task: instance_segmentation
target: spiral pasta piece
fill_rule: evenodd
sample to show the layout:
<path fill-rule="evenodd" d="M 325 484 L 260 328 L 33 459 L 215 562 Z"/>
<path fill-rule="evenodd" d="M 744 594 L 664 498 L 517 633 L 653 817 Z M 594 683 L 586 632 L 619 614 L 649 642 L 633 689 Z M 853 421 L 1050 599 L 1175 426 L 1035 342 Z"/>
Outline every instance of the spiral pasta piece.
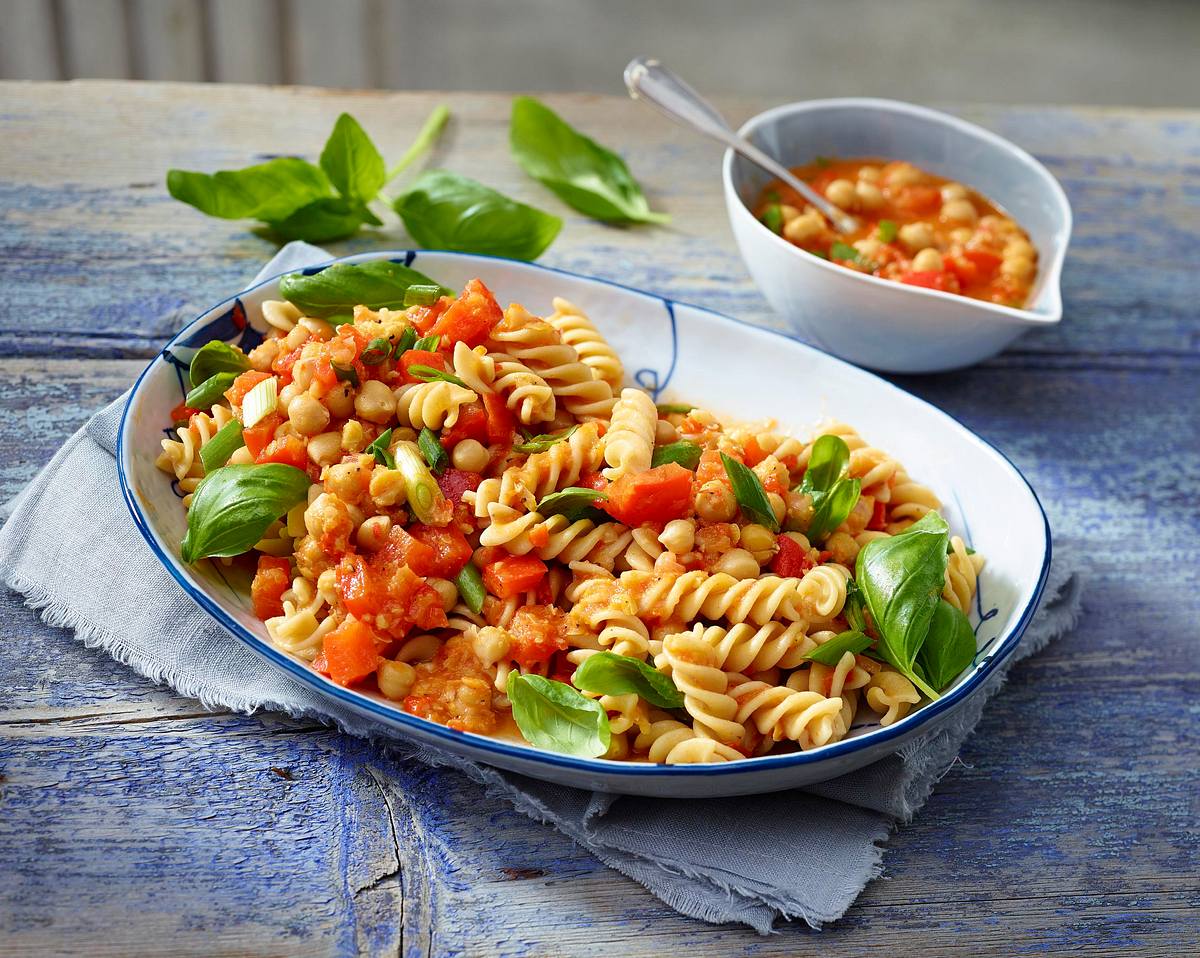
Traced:
<path fill-rule="evenodd" d="M 576 350 L 581 361 L 590 367 L 597 378 L 607 383 L 615 394 L 619 390 L 624 378 L 623 366 L 617 354 L 579 307 L 563 298 L 555 297 L 552 302 L 554 313 L 545 320 L 557 330 L 563 342 Z"/>
<path fill-rule="evenodd" d="M 728 693 L 739 704 L 735 719 L 745 724 L 753 724 L 759 733 L 775 741 L 787 740 L 796 742 L 803 749 L 819 747 L 833 740 L 838 731 L 842 702 L 840 698 L 828 698 L 816 692 L 795 690 L 758 681 L 738 677 L 731 681 Z"/>
<path fill-rule="evenodd" d="M 455 344 L 453 358 L 454 374 L 477 394 L 496 393 L 503 397 L 506 405 L 525 426 L 554 419 L 556 408 L 555 397 L 549 385 L 539 376 L 522 363 L 502 353 L 489 354 L 484 346 L 471 348 L 461 341 Z"/>
<path fill-rule="evenodd" d="M 805 655 L 819 644 L 807 634 L 807 622 L 797 622 L 786 624 L 779 622 L 769 622 L 760 626 L 740 622 L 728 628 L 697 623 L 692 631 L 715 649 L 719 666 L 727 672 L 753 674 L 775 668 L 788 669 L 795 668 L 803 663 Z"/>
<path fill-rule="evenodd" d="M 283 615 L 266 619 L 264 623 L 272 643 L 282 650 L 307 661 L 312 661 L 322 649 L 324 637 L 338 624 L 333 616 L 328 615 L 328 610 L 337 601 L 333 571 L 327 571 L 315 583 L 303 577 L 295 577 L 291 588 L 282 597 Z"/>
<path fill-rule="evenodd" d="M 176 429 L 177 440 L 165 439 L 161 440 L 162 451 L 154 462 L 157 468 L 174 476 L 183 495 L 184 508 L 190 506 L 192 496 L 205 472 L 199 452 L 224 425 L 233 419 L 232 411 L 227 406 L 217 405 L 212 407 L 211 413 L 197 412 L 190 417 L 187 424 Z"/>
<path fill-rule="evenodd" d="M 591 422 L 582 425 L 567 438 L 543 452 L 530 455 L 523 464 L 506 469 L 501 477 L 484 480 L 476 491 L 464 494 L 464 500 L 473 506 L 475 515 L 480 518 L 489 517 L 489 505 L 496 503 L 533 509 L 540 499 L 552 492 L 576 484 L 583 473 L 596 471 L 602 459 L 598 424 Z"/>
<path fill-rule="evenodd" d="M 802 622 L 807 618 L 801 607 L 804 603 L 801 586 L 803 580 L 768 575 L 753 579 L 737 579 L 725 573 L 707 573 L 699 570 L 682 573 L 645 573 L 634 570 L 620 574 L 619 586 L 635 600 L 639 616 L 663 622 L 674 619 L 688 621 L 701 615 L 710 619 L 724 618 L 735 623 L 749 621 L 762 625 L 774 619 Z"/>
<path fill-rule="evenodd" d="M 898 468 L 893 476 L 887 518 L 886 531 L 893 535 L 903 531 L 926 514 L 941 507 L 940 501 L 930 488 L 913 480 L 902 468 Z"/>
<path fill-rule="evenodd" d="M 703 637 L 689 631 L 667 636 L 663 643 L 662 657 L 675 685 L 684 695 L 684 708 L 692 716 L 695 730 L 702 735 L 727 744 L 739 743 L 746 729 L 734 718 L 738 705 L 726 692 L 729 681 L 728 677 L 718 666 L 716 651 Z"/>
<path fill-rule="evenodd" d="M 478 399 L 475 391 L 444 381 L 434 381 L 426 383 L 407 384 L 395 391 L 396 415 L 401 424 L 417 429 L 426 428 L 437 430 L 454 425 L 458 420 L 461 407 Z"/>
<path fill-rule="evenodd" d="M 965 615 L 970 613 L 977 586 L 978 574 L 982 569 L 985 561 L 982 556 L 968 552 L 964 542 L 958 535 L 950 538 L 951 551 L 948 558 L 942 597 Z"/>
<path fill-rule="evenodd" d="M 742 753 L 729 746 L 706 737 L 699 736 L 696 731 L 683 723 L 659 713 L 659 717 L 636 736 L 632 747 L 635 752 L 645 754 L 650 762 L 670 764 L 696 764 L 732 761 L 745 757 Z"/>
<path fill-rule="evenodd" d="M 880 724 L 884 726 L 890 725 L 907 715 L 911 708 L 920 702 L 921 696 L 911 681 L 900 673 L 890 669 L 884 669 L 872 677 L 866 688 L 866 699 L 871 708 L 881 713 Z"/>
<path fill-rule="evenodd" d="M 609 467 L 602 472 L 611 482 L 625 475 L 641 473 L 650 468 L 654 448 L 657 419 L 657 410 L 653 401 L 646 393 L 638 389 L 628 388 L 623 390 L 613 408 L 610 426 L 604 438 L 604 457 Z"/>

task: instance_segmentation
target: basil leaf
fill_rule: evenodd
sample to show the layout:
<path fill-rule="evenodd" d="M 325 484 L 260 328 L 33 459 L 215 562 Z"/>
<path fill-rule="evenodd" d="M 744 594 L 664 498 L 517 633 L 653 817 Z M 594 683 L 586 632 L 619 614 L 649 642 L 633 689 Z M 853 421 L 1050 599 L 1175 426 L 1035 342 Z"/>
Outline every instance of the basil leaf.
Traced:
<path fill-rule="evenodd" d="M 512 445 L 512 451 L 521 454 L 531 454 L 543 452 L 567 439 L 578 429 L 578 425 L 574 425 L 561 432 L 552 434 L 543 434 L 530 436 L 523 442 Z"/>
<path fill-rule="evenodd" d="M 284 220 L 296 211 L 314 201 L 332 194 L 331 186 L 324 172 L 312 164 L 298 158 L 280 157 L 264 163 L 237 170 L 223 171 L 212 174 L 173 169 L 167 173 L 167 188 L 172 197 L 193 206 L 209 216 L 228 219 Z"/>
<path fill-rule="evenodd" d="M 357 231 L 364 221 L 381 226 L 381 221 L 362 205 L 348 201 L 340 197 L 329 197 L 316 200 L 298 209 L 284 219 L 267 219 L 268 231 L 276 237 L 285 241 L 300 240 L 315 243 L 325 242 L 346 237 Z"/>
<path fill-rule="evenodd" d="M 438 381 L 445 381 L 464 388 L 469 388 L 463 380 L 448 372 L 423 364 L 414 364 L 408 367 L 405 371 L 423 382 Z"/>
<path fill-rule="evenodd" d="M 846 520 L 859 499 L 861 484 L 860 479 L 841 479 L 827 493 L 821 494 L 814 500 L 814 508 L 806 534 L 810 541 L 823 540 Z"/>
<path fill-rule="evenodd" d="M 944 585 L 948 525 L 938 513 L 931 512 L 903 532 L 891 537 L 871 541 L 858 553 L 855 577 L 878 633 L 877 649 L 884 659 L 914 680 L 913 668 L 926 637 Z M 916 678 L 917 684 L 930 698 L 936 698 L 938 693 Z"/>
<path fill-rule="evenodd" d="M 232 372 L 220 372 L 211 376 L 198 386 L 189 391 L 185 399 L 185 404 L 190 408 L 198 410 L 207 410 L 214 404 L 220 401 L 225 391 L 229 389 L 240 374 Z"/>
<path fill-rule="evenodd" d="M 427 276 L 402 264 L 383 260 L 354 264 L 334 264 L 313 275 L 295 273 L 282 277 L 279 294 L 300 309 L 304 315 L 325 318 L 339 314 L 351 315 L 355 306 L 362 305 L 374 310 L 385 308 L 403 310 L 406 291 L 413 285 L 437 285 Z M 442 287 L 445 294 L 453 296 L 453 291 Z"/>
<path fill-rule="evenodd" d="M 272 463 L 261 465 L 227 465 L 207 475 L 196 489 L 188 514 L 188 530 L 181 544 L 182 559 L 190 564 L 205 557 L 238 555 L 248 550 L 263 536 L 270 524 L 306 499 L 310 482 L 306 472 L 291 466 Z"/>
<path fill-rule="evenodd" d="M 435 475 L 439 475 L 445 470 L 449 458 L 447 452 L 433 432 L 427 427 L 423 427 L 418 437 L 418 446 L 430 469 Z"/>
<path fill-rule="evenodd" d="M 654 448 L 652 457 L 651 468 L 670 463 L 676 463 L 690 470 L 695 470 L 698 465 L 702 452 L 701 446 L 693 442 L 683 440 Z"/>
<path fill-rule="evenodd" d="M 468 561 L 456 578 L 456 583 L 460 597 L 470 610 L 477 614 L 481 612 L 487 593 L 479 570 L 472 562 Z"/>
<path fill-rule="evenodd" d="M 588 517 L 587 514 L 595 502 L 607 500 L 607 493 L 585 487 L 567 487 L 543 498 L 535 510 L 544 516 L 563 515 L 572 522 Z"/>
<path fill-rule="evenodd" d="M 398 359 L 403 355 L 403 353 L 414 348 L 417 341 L 417 330 L 413 327 L 409 326 L 403 330 L 393 352 L 393 358 Z"/>
<path fill-rule="evenodd" d="M 872 640 L 862 632 L 853 630 L 843 632 L 805 654 L 803 658 L 832 667 L 838 664 L 845 652 L 859 653 L 867 649 L 870 645 Z"/>
<path fill-rule="evenodd" d="M 561 230 L 562 222 L 559 218 L 511 199 L 474 180 L 446 171 L 434 170 L 423 173 L 406 193 L 395 200 L 394 207 L 413 239 L 426 248 L 485 254 L 522 260 L 535 260 L 550 244 Z"/>
<path fill-rule="evenodd" d="M 232 453 L 244 444 L 242 435 L 244 427 L 236 420 L 231 420 L 221 427 L 211 439 L 200 448 L 200 456 L 206 475 L 225 465 Z"/>
<path fill-rule="evenodd" d="M 721 452 L 721 458 L 730 481 L 739 507 L 756 522 L 775 532 L 779 531 L 780 526 L 759 478 L 750 468 Z"/>
<path fill-rule="evenodd" d="M 525 738 L 536 747 L 589 758 L 604 755 L 611 743 L 611 731 L 607 715 L 597 701 L 587 698 L 566 684 L 534 675 L 513 675 L 508 679 L 507 692 L 514 719 Z"/>
<path fill-rule="evenodd" d="M 661 415 L 680 414 L 686 414 L 691 412 L 695 407 L 689 404 L 675 403 L 663 403 L 656 406 L 657 410 Z"/>
<path fill-rule="evenodd" d="M 204 345 L 194 354 L 189 367 L 189 375 L 192 387 L 196 387 L 218 372 L 233 372 L 238 373 L 246 371 L 250 365 L 248 358 L 243 352 L 219 340 L 214 340 Z"/>
<path fill-rule="evenodd" d="M 572 682 L 579 689 L 603 695 L 618 695 L 636 694 L 654 706 L 666 709 L 683 708 L 684 696 L 676 687 L 669 677 L 636 658 L 616 654 L 610 651 L 602 651 L 588 657 L 573 675 Z"/>
<path fill-rule="evenodd" d="M 798 491 L 811 496 L 829 490 L 847 468 L 849 459 L 849 448 L 843 439 L 834 435 L 823 435 L 818 438 L 813 445 L 808 466 Z"/>
<path fill-rule="evenodd" d="M 940 692 L 954 680 L 961 672 L 972 664 L 977 650 L 975 633 L 966 616 L 943 599 L 938 604 L 933 615 L 926 640 L 917 656 L 917 662 L 930 686 Z"/>
<path fill-rule="evenodd" d="M 389 428 L 383 432 L 363 451 L 367 454 L 374 456 L 376 462 L 390 469 L 397 468 L 389 449 L 393 429 Z"/>
<path fill-rule="evenodd" d="M 386 180 L 384 159 L 358 122 L 349 113 L 342 113 L 338 118 L 320 156 L 320 166 L 339 193 L 348 200 L 365 204 L 376 197 Z"/>
<path fill-rule="evenodd" d="M 513 156 L 526 173 L 543 184 L 574 209 L 599 220 L 621 222 L 665 223 L 671 218 L 665 214 L 652 212 L 641 189 L 620 157 L 574 129 L 549 108 L 532 97 L 523 96 L 514 98 L 510 126 L 510 143 Z"/>

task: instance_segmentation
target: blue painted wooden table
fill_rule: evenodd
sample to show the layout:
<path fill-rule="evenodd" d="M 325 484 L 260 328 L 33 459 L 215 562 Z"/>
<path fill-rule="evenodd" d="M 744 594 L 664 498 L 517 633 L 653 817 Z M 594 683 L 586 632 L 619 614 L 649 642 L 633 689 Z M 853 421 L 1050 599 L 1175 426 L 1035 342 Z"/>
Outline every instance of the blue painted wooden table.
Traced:
<path fill-rule="evenodd" d="M 505 808 L 453 773 L 393 764 L 366 743 L 294 720 L 210 713 L 45 626 L 9 593 L 0 594 L 0 955 L 125 954 L 685 955 L 1196 954 L 1200 948 L 1200 509 L 1200 113 L 992 107 L 958 111 L 1031 149 L 1064 182 L 1077 218 L 1065 276 L 1066 321 L 969 372 L 900 380 L 1005 450 L 1039 490 L 1057 537 L 1082 543 L 1087 607 L 1078 631 L 1019 667 L 918 819 L 889 842 L 884 879 L 874 882 L 844 919 L 819 934 L 792 925 L 770 938 L 684 919 L 556 834 Z M 102 83 L 0 86 L 0 496 L 10 498 L 95 407 L 120 393 L 167 335 L 162 312 L 183 302 L 206 304 L 237 288 L 274 248 L 233 224 L 207 220 L 165 196 L 167 167 L 218 168 L 279 151 L 315 154 L 339 110 L 354 111 L 389 156 L 396 157 L 435 100 L 423 95 Z M 453 95 L 456 119 L 435 160 L 565 215 L 566 227 L 543 261 L 638 286 L 769 324 L 776 323 L 744 272 L 725 225 L 714 151 L 624 100 L 587 96 L 549 99 L 597 139 L 620 145 L 658 203 L 675 215 L 671 229 L 623 230 L 596 225 L 560 208 L 506 157 L 506 97 Z M 339 252 L 406 243 L 398 226 L 336 246 Z M 728 103 L 738 119 L 762 104 Z"/>

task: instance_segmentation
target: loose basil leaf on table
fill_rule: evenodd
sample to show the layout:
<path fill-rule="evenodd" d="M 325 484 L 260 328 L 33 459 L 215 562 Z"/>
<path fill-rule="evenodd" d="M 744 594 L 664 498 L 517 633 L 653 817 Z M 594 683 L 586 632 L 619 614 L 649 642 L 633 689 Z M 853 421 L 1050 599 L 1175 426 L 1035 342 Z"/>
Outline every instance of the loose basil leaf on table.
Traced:
<path fill-rule="evenodd" d="M 937 606 L 930 624 L 928 635 L 917 657 L 917 662 L 930 686 L 940 692 L 958 675 L 973 663 L 977 649 L 975 633 L 966 616 L 959 610 L 942 599 Z"/>
<path fill-rule="evenodd" d="M 510 126 L 510 143 L 513 156 L 526 172 L 548 188 L 567 204 L 584 214 L 603 221 L 645 223 L 667 223 L 670 219 L 669 215 L 651 211 L 642 190 L 621 158 L 573 128 L 552 110 L 534 98 L 522 96 L 514 98 Z"/>
<path fill-rule="evenodd" d="M 342 113 L 338 118 L 320 156 L 320 166 L 339 193 L 348 200 L 364 205 L 376 197 L 387 179 L 384 159 L 359 123 L 349 113 Z"/>
<path fill-rule="evenodd" d="M 279 157 L 263 163 L 236 170 L 220 171 L 213 174 L 173 169 L 167 173 L 167 188 L 172 197 L 193 206 L 207 215 L 225 219 L 258 219 L 266 221 L 284 220 L 297 210 L 316 200 L 333 195 L 332 187 L 324 171 L 308 162 L 295 157 Z"/>
<path fill-rule="evenodd" d="M 375 310 L 383 308 L 402 310 L 407 290 L 413 285 L 438 286 L 445 295 L 453 295 L 453 291 L 438 284 L 422 273 L 402 264 L 383 260 L 353 264 L 339 263 L 313 274 L 294 273 L 283 277 L 280 282 L 280 294 L 308 316 L 325 318 L 338 314 L 351 314 L 355 306 L 362 305 Z"/>
<path fill-rule="evenodd" d="M 611 745 L 611 731 L 607 715 L 597 701 L 587 698 L 571 686 L 536 675 L 514 675 L 508 679 L 507 692 L 514 720 L 525 738 L 536 747 L 582 757 L 594 758 L 603 755 Z"/>
<path fill-rule="evenodd" d="M 537 504 L 536 511 L 545 516 L 562 515 L 572 522 L 585 518 L 592 518 L 595 502 L 607 500 L 608 496 L 605 492 L 583 487 L 567 487 L 545 497 Z"/>
<path fill-rule="evenodd" d="M 356 232 L 364 222 L 379 226 L 383 222 L 363 205 L 352 202 L 339 197 L 328 197 L 316 200 L 298 209 L 284 219 L 267 221 L 266 231 L 282 241 L 302 240 L 314 243 L 326 242 L 347 237 Z"/>
<path fill-rule="evenodd" d="M 573 684 L 579 689 L 599 694 L 616 696 L 630 694 L 637 694 L 651 704 L 664 709 L 683 708 L 684 696 L 675 686 L 669 677 L 637 659 L 607 651 L 602 651 L 590 656 L 581 664 L 572 677 Z"/>
<path fill-rule="evenodd" d="M 930 698 L 936 698 L 938 692 L 916 674 L 914 667 L 928 635 L 944 584 L 948 525 L 938 513 L 931 512 L 896 536 L 870 541 L 857 556 L 855 580 L 878 633 L 876 649 L 883 658 L 908 677 Z"/>
<path fill-rule="evenodd" d="M 181 544 L 182 559 L 189 564 L 206 557 L 224 557 L 238 555 L 248 550 L 260 540 L 270 525 L 307 497 L 310 480 L 304 471 L 288 465 L 271 463 L 262 465 L 226 465 L 207 475 L 196 488 L 188 514 L 188 530 Z"/>
<path fill-rule="evenodd" d="M 730 480 L 739 507 L 756 522 L 775 532 L 779 531 L 780 525 L 759 478 L 749 467 L 721 452 L 721 458 L 727 475 Z"/>
<path fill-rule="evenodd" d="M 846 652 L 858 653 L 866 650 L 871 644 L 872 640 L 861 631 L 851 630 L 839 634 L 832 639 L 816 647 L 805 654 L 802 658 L 832 667 L 837 665 Z"/>
<path fill-rule="evenodd" d="M 250 368 L 249 360 L 243 352 L 219 340 L 214 340 L 204 345 L 194 354 L 189 367 L 189 377 L 193 388 L 198 386 L 218 372 L 229 372 L 240 373 Z"/>
<path fill-rule="evenodd" d="M 412 237 L 423 247 L 491 255 L 522 260 L 535 260 L 550 244 L 561 230 L 562 222 L 559 218 L 512 199 L 472 179 L 443 170 L 424 172 L 404 194 L 395 201 L 394 208 Z"/>
<path fill-rule="evenodd" d="M 189 391 L 185 399 L 185 405 L 192 409 L 205 410 L 221 399 L 225 391 L 229 389 L 239 374 L 234 372 L 219 372 L 214 374 L 200 384 Z"/>
<path fill-rule="evenodd" d="M 701 457 L 702 451 L 700 446 L 696 443 L 684 440 L 654 448 L 651 463 L 652 468 L 669 463 L 676 463 L 690 470 L 695 470 Z"/>

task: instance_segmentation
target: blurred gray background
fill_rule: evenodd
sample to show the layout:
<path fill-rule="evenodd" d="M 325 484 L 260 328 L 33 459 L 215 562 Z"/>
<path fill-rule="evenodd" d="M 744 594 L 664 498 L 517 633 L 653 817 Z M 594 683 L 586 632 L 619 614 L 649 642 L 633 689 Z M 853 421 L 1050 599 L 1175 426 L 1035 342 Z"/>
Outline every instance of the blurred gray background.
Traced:
<path fill-rule="evenodd" d="M 657 55 L 705 91 L 796 99 L 836 95 L 884 95 L 926 101 L 1200 106 L 1200 2 L 1185 0 L 662 0 L 0 0 L 0 77 L 43 80 L 85 77 L 307 84 L 339 87 L 620 92 L 622 66 L 635 54 Z"/>

